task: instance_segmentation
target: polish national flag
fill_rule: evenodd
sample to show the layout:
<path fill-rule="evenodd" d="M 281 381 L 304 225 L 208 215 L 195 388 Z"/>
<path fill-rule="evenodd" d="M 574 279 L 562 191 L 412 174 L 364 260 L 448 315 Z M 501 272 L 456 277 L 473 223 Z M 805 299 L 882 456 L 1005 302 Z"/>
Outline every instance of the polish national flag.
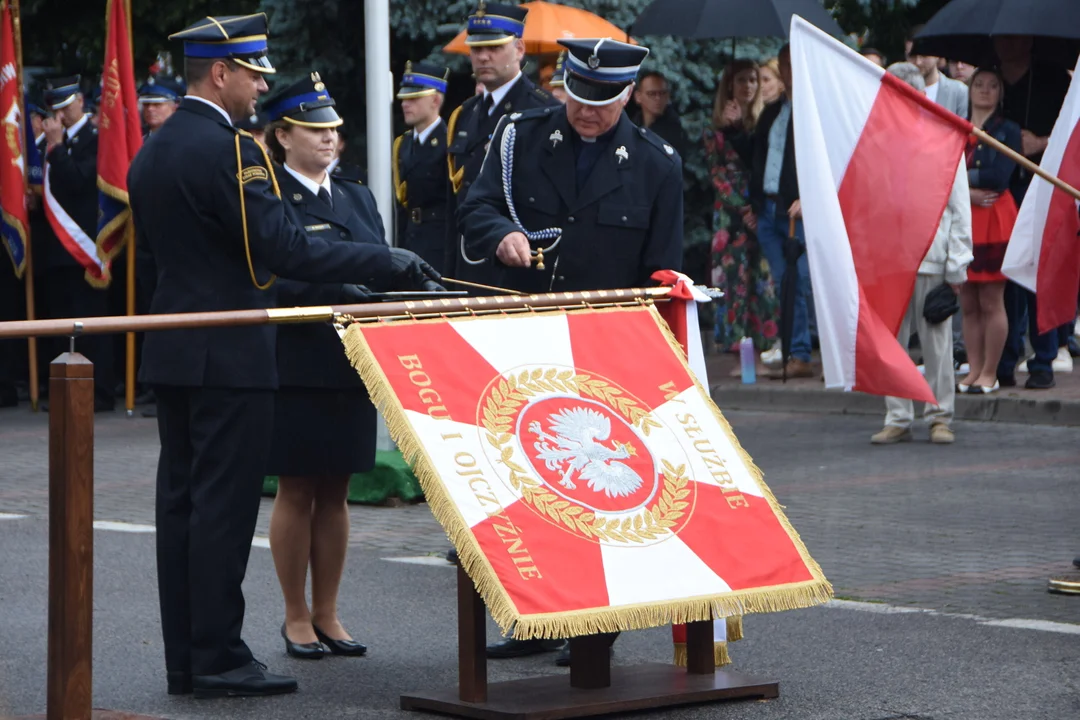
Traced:
<path fill-rule="evenodd" d="M 932 243 L 949 197 L 971 125 L 802 19 L 794 15 L 790 32 L 794 88 L 793 116 L 798 178 L 826 386 L 936 403 L 931 390 L 896 337 L 911 297 L 919 266 Z"/>
<path fill-rule="evenodd" d="M 1075 320 L 1080 289 L 1080 218 L 1077 201 L 1065 192 L 1040 177 L 1034 177 L 1023 201 L 1003 263 L 1002 272 L 1017 283 L 1036 293 L 1038 330 L 1042 333 Z M 1080 187 L 1080 86 L 1075 75 L 1051 135 L 1041 163 L 1042 169 L 1073 187 Z"/>

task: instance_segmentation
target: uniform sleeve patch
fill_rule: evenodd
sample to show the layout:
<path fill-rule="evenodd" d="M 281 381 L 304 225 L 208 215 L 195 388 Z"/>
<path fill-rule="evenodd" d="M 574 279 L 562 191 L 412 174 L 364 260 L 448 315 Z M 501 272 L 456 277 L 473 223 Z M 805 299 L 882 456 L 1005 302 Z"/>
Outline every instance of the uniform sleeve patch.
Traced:
<path fill-rule="evenodd" d="M 269 175 L 267 169 L 262 166 L 253 166 L 245 168 L 237 175 L 243 185 L 253 181 L 260 180 L 265 181 L 269 179 Z"/>

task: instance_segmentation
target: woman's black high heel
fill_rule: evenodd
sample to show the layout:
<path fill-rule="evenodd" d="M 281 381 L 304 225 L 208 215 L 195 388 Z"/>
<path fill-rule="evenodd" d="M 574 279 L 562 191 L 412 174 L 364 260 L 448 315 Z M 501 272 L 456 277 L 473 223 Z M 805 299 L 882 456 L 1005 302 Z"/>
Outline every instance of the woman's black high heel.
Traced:
<path fill-rule="evenodd" d="M 354 640 L 336 640 L 331 638 L 321 631 L 318 627 L 313 625 L 316 635 L 321 642 L 333 655 L 354 656 L 362 656 L 366 653 L 367 647 L 361 643 Z"/>
<path fill-rule="evenodd" d="M 321 642 L 305 643 L 294 643 L 287 637 L 286 626 L 283 622 L 281 629 L 281 635 L 285 641 L 286 653 L 290 656 L 299 659 L 315 660 L 320 659 L 330 652 L 329 648 Z M 317 635 L 320 633 L 316 630 Z"/>

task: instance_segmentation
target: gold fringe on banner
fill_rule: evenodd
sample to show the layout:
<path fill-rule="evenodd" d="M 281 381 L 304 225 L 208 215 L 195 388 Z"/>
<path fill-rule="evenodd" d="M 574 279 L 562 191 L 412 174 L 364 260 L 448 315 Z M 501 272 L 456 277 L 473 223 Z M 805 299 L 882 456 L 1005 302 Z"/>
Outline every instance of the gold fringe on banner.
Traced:
<path fill-rule="evenodd" d="M 348 358 L 363 380 L 372 401 L 385 418 L 389 433 L 418 478 L 432 512 L 457 550 L 463 567 L 476 586 L 492 617 L 504 633 L 518 639 L 558 639 L 592 634 L 640 629 L 759 613 L 802 609 L 822 604 L 832 599 L 832 588 L 782 512 L 781 507 L 763 482 L 762 474 L 736 439 L 729 425 L 713 404 L 713 412 L 776 514 L 815 579 L 803 582 L 671 601 L 557 613 L 522 616 L 501 583 L 466 522 L 445 488 L 436 468 L 407 419 L 404 409 L 365 339 L 363 326 L 353 323 L 345 331 L 342 338 Z M 655 308 L 647 305 L 652 316 L 686 368 L 686 355 Z M 536 313 L 641 312 L 639 307 L 570 311 L 555 309 Z M 448 322 L 444 319 L 394 321 L 409 324 L 428 324 Z M 489 318 L 472 319 L 461 318 L 449 322 L 480 322 Z M 695 379 L 699 392 L 706 392 Z"/>
<path fill-rule="evenodd" d="M 739 616 L 726 617 L 726 638 L 728 642 L 735 642 L 743 639 L 743 618 Z"/>
<path fill-rule="evenodd" d="M 725 642 L 714 642 L 714 659 L 715 667 L 721 667 L 729 664 L 732 662 Z M 675 643 L 674 647 L 673 664 L 679 667 L 686 667 L 688 663 L 688 657 L 685 643 Z"/>

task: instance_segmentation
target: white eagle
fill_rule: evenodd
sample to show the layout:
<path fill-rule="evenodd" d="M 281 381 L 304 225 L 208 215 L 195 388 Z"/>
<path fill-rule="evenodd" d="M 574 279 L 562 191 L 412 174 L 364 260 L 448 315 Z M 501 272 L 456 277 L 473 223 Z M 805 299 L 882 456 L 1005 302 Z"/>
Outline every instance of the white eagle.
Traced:
<path fill-rule="evenodd" d="M 529 430 L 539 438 L 534 444 L 538 459 L 543 460 L 547 468 L 562 473 L 560 484 L 567 489 L 576 489 L 573 479 L 575 471 L 594 492 L 604 492 L 609 497 L 623 497 L 634 493 L 643 483 L 641 476 L 627 465 L 619 461 L 637 454 L 633 445 L 616 442 L 614 448 L 607 447 L 601 443 L 609 438 L 611 431 L 611 420 L 596 410 L 578 407 L 564 410 L 550 415 L 548 420 L 552 434 L 545 433 L 539 421 L 530 422 Z"/>

